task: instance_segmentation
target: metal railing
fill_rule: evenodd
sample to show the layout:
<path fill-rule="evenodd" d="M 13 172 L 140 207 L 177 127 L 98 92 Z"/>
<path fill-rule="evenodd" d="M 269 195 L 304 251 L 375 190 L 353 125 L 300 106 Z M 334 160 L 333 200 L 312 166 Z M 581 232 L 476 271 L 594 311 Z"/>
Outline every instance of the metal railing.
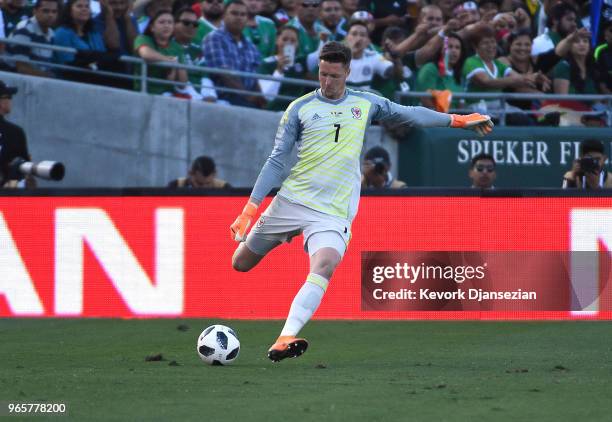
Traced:
<path fill-rule="evenodd" d="M 183 87 L 184 83 L 157 78 L 149 77 L 149 67 L 153 66 L 171 69 L 182 69 L 188 72 L 250 78 L 273 81 L 281 83 L 302 86 L 306 88 L 319 88 L 319 83 L 314 81 L 294 78 L 276 77 L 271 75 L 169 62 L 149 62 L 137 57 L 124 55 L 119 57 L 118 61 L 140 66 L 140 71 L 138 75 L 98 70 L 44 61 L 16 58 L 7 53 L 0 54 L 0 60 L 11 62 L 23 62 L 52 69 L 67 70 L 74 72 L 99 75 L 120 79 L 139 80 L 140 92 L 146 93 L 149 83 L 163 84 L 174 87 Z M 499 108 L 491 108 L 491 113 L 499 117 L 499 124 L 505 127 L 507 115 L 511 113 L 520 113 L 528 115 L 540 115 L 548 112 L 544 110 L 507 110 L 508 100 L 547 101 L 574 101 L 599 102 L 606 105 L 603 111 L 606 115 L 607 125 L 612 128 L 612 95 L 592 95 L 574 94 L 570 95 L 519 93 L 458 93 L 453 93 L 453 99 L 472 100 L 499 101 Z M 8 38 L 0 38 L 0 43 L 45 49 L 64 53 L 77 54 L 77 49 L 49 44 L 21 41 Z M 431 98 L 431 92 L 401 92 L 397 91 L 394 100 L 401 103 L 404 98 Z M 263 93 L 217 86 L 213 87 L 217 92 L 254 96 L 266 96 Z M 462 108 L 451 109 L 452 112 L 474 112 L 473 108 Z M 292 100 L 296 97 L 275 94 L 274 98 L 285 100 Z M 575 111 L 576 115 L 586 115 L 601 114 L 601 112 L 583 112 Z M 193 84 L 195 88 L 202 89 L 201 84 Z"/>
<path fill-rule="evenodd" d="M 520 93 L 506 93 L 502 92 L 498 93 L 481 93 L 453 92 L 453 100 L 457 99 L 462 100 L 472 100 L 499 101 L 499 107 L 489 110 L 494 114 L 499 117 L 499 122 L 501 126 L 505 126 L 507 114 L 516 113 L 530 115 L 539 115 L 548 113 L 552 111 L 542 110 L 510 110 L 507 108 L 509 100 L 546 101 L 566 101 L 589 102 L 597 102 L 605 104 L 605 109 L 601 111 L 571 111 L 577 115 L 597 115 L 606 114 L 607 126 L 612 127 L 612 95 L 563 94 L 546 94 Z M 414 92 L 396 92 L 395 101 L 400 102 L 405 98 L 433 98 L 430 92 Z M 453 109 L 450 111 L 463 113 L 474 112 L 474 108 L 468 108 L 462 107 Z"/>
<path fill-rule="evenodd" d="M 276 77 L 271 75 L 208 67 L 168 62 L 149 62 L 137 57 L 126 55 L 118 57 L 119 61 L 140 66 L 141 71 L 138 75 L 91 69 L 52 62 L 20 58 L 16 58 L 5 52 L 0 55 L 0 60 L 11 62 L 23 62 L 52 69 L 69 70 L 79 73 L 100 75 L 141 82 L 139 92 L 146 93 L 149 83 L 156 83 L 174 87 L 183 87 L 184 83 L 149 77 L 149 67 L 153 66 L 171 69 L 182 69 L 189 72 L 237 77 L 245 77 L 266 80 L 312 88 L 318 88 L 319 84 L 314 81 L 294 78 Z M 78 50 L 70 47 L 58 46 L 50 44 L 21 41 L 8 38 L 0 38 L 0 43 L 51 50 L 52 51 L 73 54 L 77 54 Z M 214 86 L 215 91 L 246 95 L 264 96 L 263 93 L 217 86 Z M 296 97 L 281 95 L 277 95 L 273 97 L 285 100 L 292 100 Z M 201 88 L 201 84 L 193 84 L 197 88 Z"/>

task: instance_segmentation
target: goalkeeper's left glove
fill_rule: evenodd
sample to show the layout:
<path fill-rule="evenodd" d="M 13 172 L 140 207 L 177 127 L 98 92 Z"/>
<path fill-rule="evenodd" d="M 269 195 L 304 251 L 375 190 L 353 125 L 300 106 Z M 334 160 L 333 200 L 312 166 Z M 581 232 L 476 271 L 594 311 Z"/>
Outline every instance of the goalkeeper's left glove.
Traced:
<path fill-rule="evenodd" d="M 491 132 L 494 126 L 493 122 L 491 120 L 490 116 L 484 115 L 477 113 L 467 115 L 463 115 L 451 114 L 451 122 L 450 127 L 468 129 L 476 131 L 479 135 L 483 136 Z"/>
<path fill-rule="evenodd" d="M 236 219 L 230 227 L 230 231 L 231 237 L 234 241 L 242 242 L 246 240 L 246 233 L 252 222 L 255 216 L 257 211 L 258 205 L 253 202 L 249 201 L 244 208 L 242 212 Z"/>

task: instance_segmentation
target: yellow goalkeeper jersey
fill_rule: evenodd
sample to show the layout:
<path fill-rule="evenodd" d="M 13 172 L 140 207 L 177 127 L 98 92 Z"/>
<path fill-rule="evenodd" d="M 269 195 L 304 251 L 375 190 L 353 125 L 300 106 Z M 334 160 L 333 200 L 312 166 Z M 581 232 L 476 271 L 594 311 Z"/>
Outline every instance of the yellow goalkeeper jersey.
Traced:
<path fill-rule="evenodd" d="M 289 175 L 282 183 L 279 194 L 290 201 L 330 215 L 352 220 L 356 214 L 360 195 L 361 182 L 360 159 L 365 133 L 372 121 L 393 120 L 413 126 L 449 126 L 450 116 L 421 107 L 408 107 L 397 104 L 374 94 L 347 89 L 343 97 L 337 100 L 330 100 L 323 96 L 319 89 L 293 101 L 285 112 L 278 127 L 273 150 L 258 178 L 251 196 L 260 202 L 273 187 L 278 185 L 282 171 L 294 145 L 298 151 L 298 160 L 291 170 Z"/>

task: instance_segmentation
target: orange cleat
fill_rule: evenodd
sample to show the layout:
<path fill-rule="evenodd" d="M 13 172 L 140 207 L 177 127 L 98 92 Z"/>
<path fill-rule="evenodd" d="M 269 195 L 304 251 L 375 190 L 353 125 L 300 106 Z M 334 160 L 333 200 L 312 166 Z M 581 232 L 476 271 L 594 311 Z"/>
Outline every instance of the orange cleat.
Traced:
<path fill-rule="evenodd" d="M 274 362 L 278 362 L 286 358 L 293 358 L 298 357 L 306 351 L 308 347 L 308 343 L 305 339 L 292 336 L 280 336 L 274 344 L 270 348 L 268 352 L 268 358 Z"/>

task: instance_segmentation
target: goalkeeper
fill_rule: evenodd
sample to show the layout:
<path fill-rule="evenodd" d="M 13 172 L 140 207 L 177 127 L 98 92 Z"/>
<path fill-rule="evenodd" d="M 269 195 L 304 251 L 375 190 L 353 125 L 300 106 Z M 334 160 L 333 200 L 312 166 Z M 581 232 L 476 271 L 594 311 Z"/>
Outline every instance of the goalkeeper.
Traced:
<path fill-rule="evenodd" d="M 268 356 L 273 362 L 301 355 L 308 347 L 307 341 L 297 335 L 319 306 L 334 271 L 344 255 L 351 236 L 351 223 L 357 212 L 361 185 L 360 158 L 365 132 L 372 120 L 397 122 L 417 127 L 451 127 L 471 129 L 482 135 L 489 133 L 494 125 L 488 116 L 473 114 L 466 116 L 443 114 L 421 107 L 404 107 L 374 94 L 346 89 L 346 80 L 350 72 L 351 50 L 343 44 L 331 41 L 322 48 L 319 59 L 319 74 L 320 88 L 293 101 L 286 110 L 279 124 L 273 149 L 258 177 L 249 200 L 242 213 L 230 227 L 232 239 L 241 242 L 233 256 L 232 267 L 239 271 L 249 271 L 271 250 L 298 235 L 303 234 L 305 250 L 310 256 L 310 271 L 305 282 L 293 300 L 288 317 L 277 340 L 269 349 Z M 280 191 L 247 236 L 247 231 L 256 216 L 259 205 L 272 188 L 281 185 Z M 298 149 L 298 160 L 286 180 L 282 180 L 283 168 L 295 144 Z"/>

